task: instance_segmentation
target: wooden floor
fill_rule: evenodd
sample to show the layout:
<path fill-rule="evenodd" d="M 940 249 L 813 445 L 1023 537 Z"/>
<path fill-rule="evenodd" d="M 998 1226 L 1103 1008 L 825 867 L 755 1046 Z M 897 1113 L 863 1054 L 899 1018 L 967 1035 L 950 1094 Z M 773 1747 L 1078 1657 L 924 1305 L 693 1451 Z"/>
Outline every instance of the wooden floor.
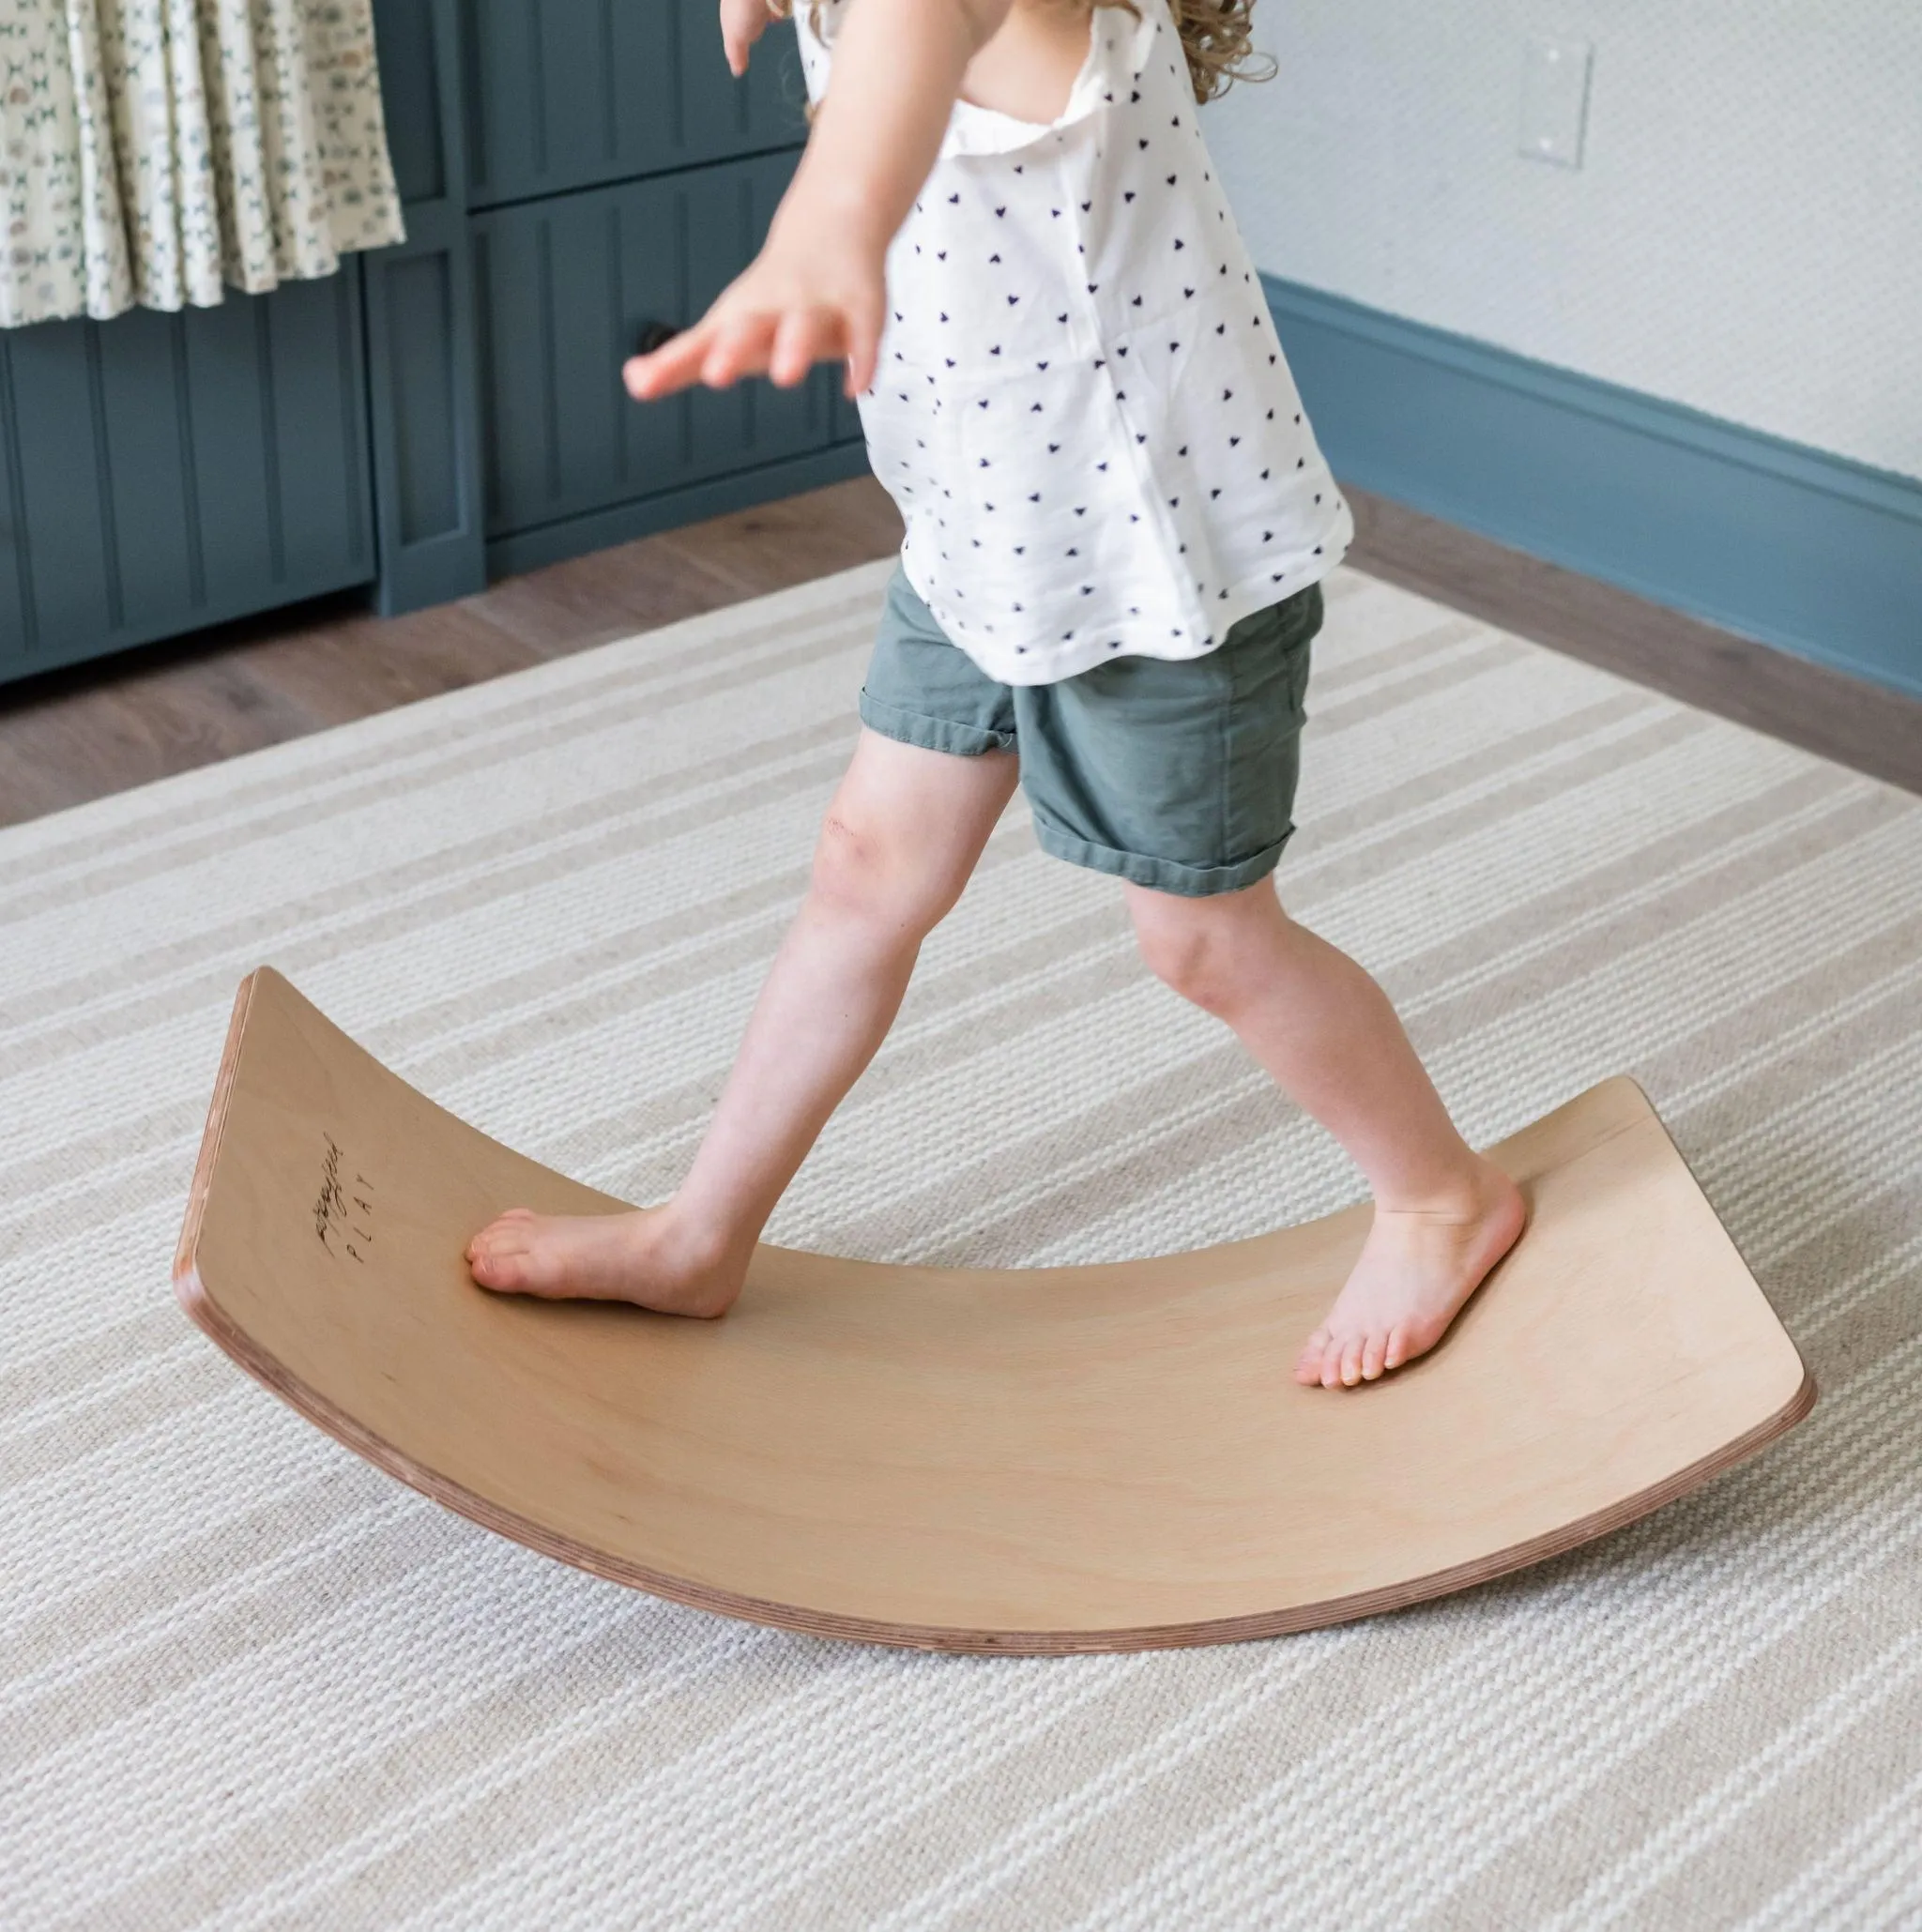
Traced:
<path fill-rule="evenodd" d="M 0 825 L 13 823 L 895 553 L 903 532 L 892 501 L 872 478 L 864 477 L 616 547 L 498 584 L 469 599 L 394 620 L 371 617 L 351 595 L 283 611 L 0 689 Z M 1922 794 L 1922 704 L 1754 644 L 1353 489 L 1357 533 L 1350 563 L 1519 634 Z"/>

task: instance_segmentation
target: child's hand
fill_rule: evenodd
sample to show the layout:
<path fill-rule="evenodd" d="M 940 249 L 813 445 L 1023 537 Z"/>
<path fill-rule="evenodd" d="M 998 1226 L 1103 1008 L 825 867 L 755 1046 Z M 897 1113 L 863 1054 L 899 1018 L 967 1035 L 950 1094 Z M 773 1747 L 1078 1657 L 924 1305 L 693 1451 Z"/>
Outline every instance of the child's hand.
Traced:
<path fill-rule="evenodd" d="M 728 67 L 735 77 L 740 78 L 746 72 L 750 50 L 767 29 L 770 18 L 766 0 L 720 0 L 720 23 Z"/>
<path fill-rule="evenodd" d="M 886 305 L 886 251 L 936 158 L 968 64 L 1004 22 L 1012 0 L 865 0 L 851 11 L 837 40 L 834 74 L 796 173 L 758 256 L 695 323 L 652 353 L 630 358 L 622 372 L 630 395 L 644 402 L 700 382 L 724 388 L 744 374 L 766 373 L 779 388 L 798 385 L 817 359 L 844 358 L 850 400 L 873 385 Z M 766 0 L 719 0 L 730 68 L 744 72 L 748 49 L 767 26 Z"/>
<path fill-rule="evenodd" d="M 765 373 L 779 388 L 802 382 L 816 360 L 846 359 L 846 394 L 851 399 L 873 383 L 886 300 L 883 250 L 857 241 L 842 228 L 805 223 L 805 232 L 782 229 L 778 211 L 774 230 L 755 260 L 722 292 L 703 317 L 650 354 L 631 357 L 623 366 L 624 386 L 636 401 L 654 400 L 697 382 L 724 388 L 742 375 Z"/>

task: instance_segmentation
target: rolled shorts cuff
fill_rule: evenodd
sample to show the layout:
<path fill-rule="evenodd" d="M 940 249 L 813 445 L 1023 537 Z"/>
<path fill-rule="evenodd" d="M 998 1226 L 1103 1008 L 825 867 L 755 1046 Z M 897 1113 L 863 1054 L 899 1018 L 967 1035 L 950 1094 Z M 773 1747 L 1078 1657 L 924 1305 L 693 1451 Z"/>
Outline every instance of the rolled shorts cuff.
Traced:
<path fill-rule="evenodd" d="M 884 736 L 926 749 L 965 756 L 979 756 L 995 751 L 1012 752 L 1016 749 L 1016 733 L 1002 732 L 910 711 L 877 701 L 862 687 L 858 707 L 861 722 Z"/>
<path fill-rule="evenodd" d="M 1227 866 L 1200 867 L 1153 856 L 1130 853 L 1100 845 L 1062 830 L 1031 811 L 1034 832 L 1041 848 L 1060 860 L 1116 875 L 1151 890 L 1189 897 L 1210 896 L 1242 890 L 1274 872 L 1295 828 L 1291 825 L 1282 837 L 1256 853 Z"/>

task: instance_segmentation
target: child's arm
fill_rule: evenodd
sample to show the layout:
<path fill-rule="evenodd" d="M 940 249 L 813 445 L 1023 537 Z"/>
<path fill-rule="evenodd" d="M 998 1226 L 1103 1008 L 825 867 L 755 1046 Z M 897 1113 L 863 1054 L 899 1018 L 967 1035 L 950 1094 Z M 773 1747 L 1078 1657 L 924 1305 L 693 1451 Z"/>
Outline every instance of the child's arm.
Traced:
<path fill-rule="evenodd" d="M 637 400 L 649 400 L 698 382 L 725 388 L 741 375 L 766 373 L 778 387 L 798 385 L 816 360 L 846 357 L 850 399 L 872 383 L 885 311 L 885 252 L 932 166 L 969 61 L 1001 26 L 1014 0 L 852 0 L 836 38 L 829 87 L 817 109 L 807 147 L 759 254 L 699 319 L 651 354 L 632 358 L 623 367 L 626 387 Z M 764 0 L 724 0 L 723 26 L 731 67 L 738 45 L 742 70 L 753 34 L 742 17 L 742 4 L 761 7 Z"/>

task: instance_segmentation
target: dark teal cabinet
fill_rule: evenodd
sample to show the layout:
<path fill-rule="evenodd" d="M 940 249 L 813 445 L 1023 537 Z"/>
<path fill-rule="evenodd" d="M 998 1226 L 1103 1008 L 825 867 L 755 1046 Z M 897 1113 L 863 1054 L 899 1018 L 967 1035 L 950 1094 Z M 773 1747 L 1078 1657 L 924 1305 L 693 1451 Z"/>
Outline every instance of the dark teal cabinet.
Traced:
<path fill-rule="evenodd" d="M 772 24 L 739 83 L 723 57 L 715 0 L 374 0 L 389 137 L 409 231 L 403 244 L 353 258 L 338 276 L 201 310 L 0 331 L 0 681 L 330 590 L 367 584 L 378 608 L 394 613 L 474 591 L 496 575 L 862 472 L 866 467 L 858 418 L 831 364 L 788 390 L 756 378 L 637 405 L 621 389 L 618 369 L 648 326 L 691 324 L 757 251 L 805 141 L 804 90 L 791 25 Z"/>
<path fill-rule="evenodd" d="M 839 434 L 832 409 L 838 371 L 824 363 L 792 389 L 755 380 L 719 389 L 696 388 L 636 406 L 621 388 L 619 369 L 648 324 L 699 315 L 758 249 L 794 167 L 791 150 L 493 211 L 473 224 L 473 264 L 480 351 L 487 529 L 496 538 L 561 518 L 824 448 Z"/>
<path fill-rule="evenodd" d="M 463 0 L 464 46 L 466 51 L 466 141 L 471 205 L 478 208 L 799 145 L 805 139 L 804 91 L 791 25 L 772 26 L 754 51 L 746 76 L 737 82 L 725 65 L 714 0 Z"/>
<path fill-rule="evenodd" d="M 370 504 L 358 268 L 352 265 L 341 275 L 172 315 L 139 310 L 103 324 L 79 320 L 0 332 L 0 679 L 16 677 L 373 578 L 375 566 Z"/>
<path fill-rule="evenodd" d="M 790 390 L 757 378 L 636 404 L 624 393 L 618 371 L 649 324 L 677 329 L 694 322 L 756 251 L 806 141 L 805 91 L 791 24 L 771 24 L 738 83 L 725 67 L 714 0 L 375 0 L 387 111 L 410 228 L 409 243 L 369 259 L 368 319 L 383 609 L 401 610 L 471 589 L 496 575 L 858 473 L 867 467 L 858 415 L 828 364 Z"/>

